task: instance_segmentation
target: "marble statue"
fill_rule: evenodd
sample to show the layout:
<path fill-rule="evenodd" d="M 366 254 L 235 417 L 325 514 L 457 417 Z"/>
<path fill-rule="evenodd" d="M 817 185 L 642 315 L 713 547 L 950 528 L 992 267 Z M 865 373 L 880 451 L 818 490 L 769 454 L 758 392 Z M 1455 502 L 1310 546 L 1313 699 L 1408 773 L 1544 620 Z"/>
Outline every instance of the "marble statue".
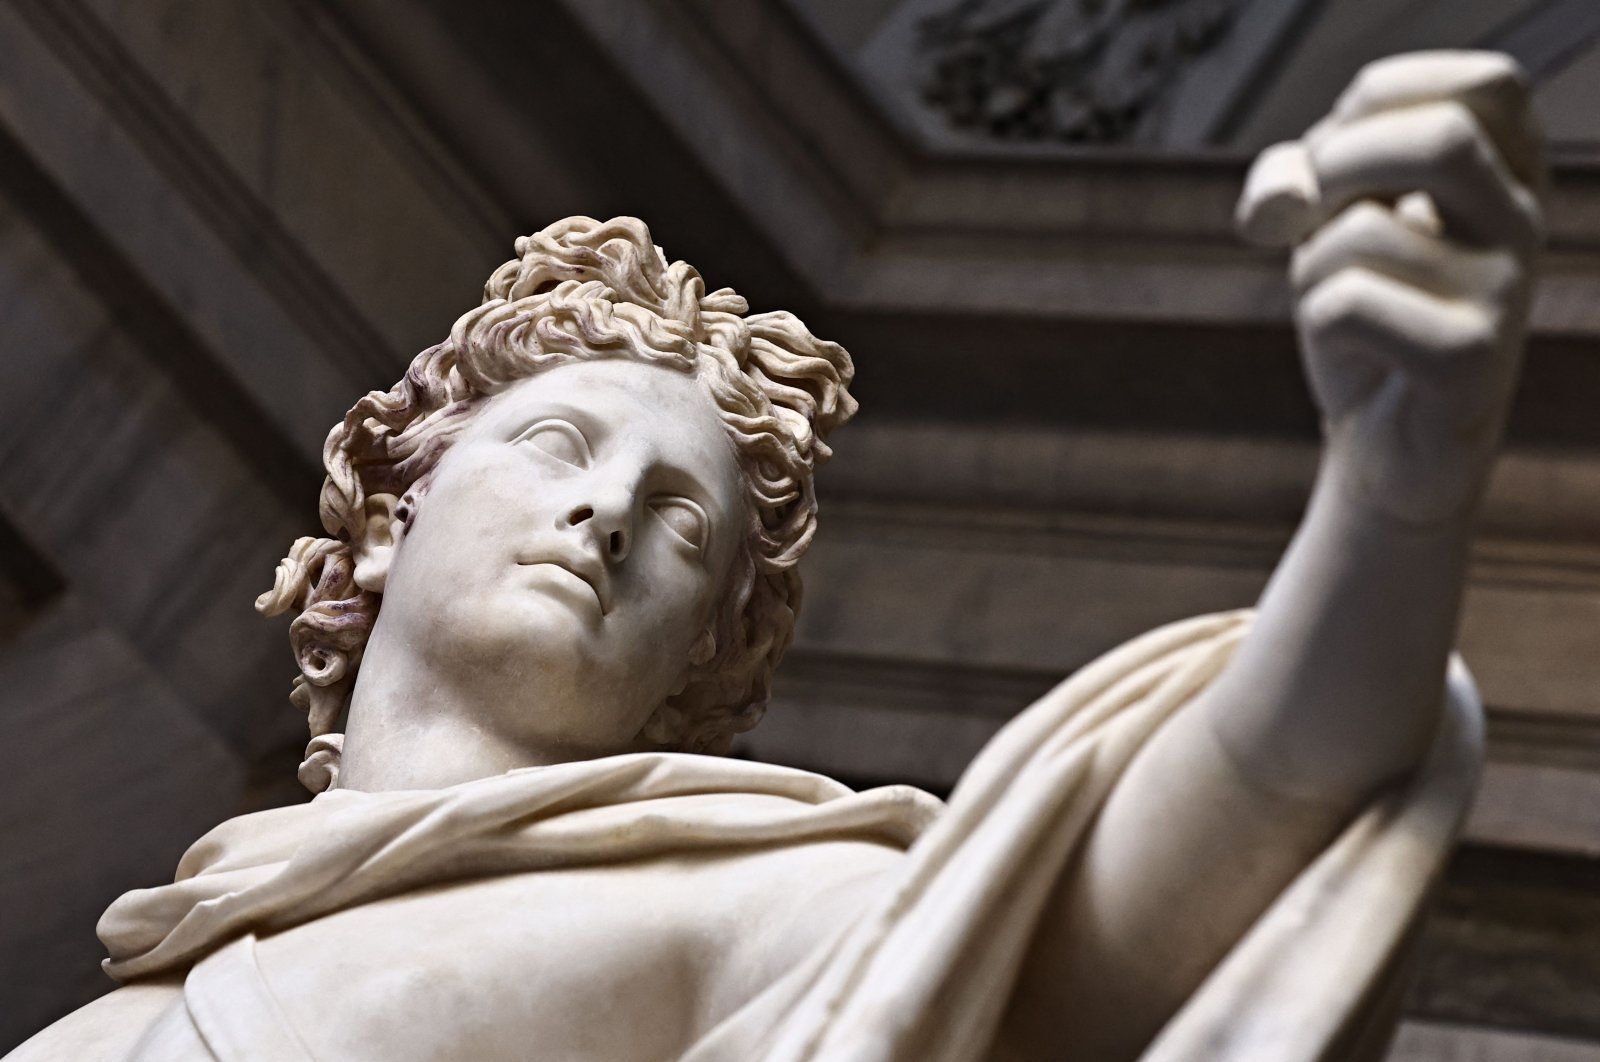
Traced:
<path fill-rule="evenodd" d="M 570 218 L 522 240 L 474 308 L 389 391 L 369 393 L 328 436 L 320 514 L 329 537 L 297 541 L 258 607 L 298 613 L 290 628 L 312 740 L 301 772 L 314 800 L 226 821 L 189 849 L 172 883 L 123 895 L 100 921 L 109 974 L 127 984 L 28 1040 L 13 1059 L 561 1059 L 650 1060 L 1305 1059 L 1373 1057 L 1391 1030 L 1404 941 L 1472 792 L 1482 732 L 1469 679 L 1449 662 L 1471 526 L 1517 373 L 1540 225 L 1541 149 L 1517 69 L 1492 53 L 1425 53 L 1372 64 L 1303 140 L 1267 151 L 1250 175 L 1239 210 L 1247 237 L 1293 249 L 1295 321 L 1326 434 L 1325 456 L 1304 522 L 1255 611 L 1203 617 L 1152 632 L 1083 669 L 1012 722 L 975 761 L 946 805 L 907 786 L 855 792 L 816 774 L 715 756 L 758 719 L 801 601 L 796 565 L 817 527 L 812 469 L 830 455 L 825 438 L 853 414 L 851 358 L 787 313 L 748 314 L 744 300 L 662 255 L 638 220 Z"/>

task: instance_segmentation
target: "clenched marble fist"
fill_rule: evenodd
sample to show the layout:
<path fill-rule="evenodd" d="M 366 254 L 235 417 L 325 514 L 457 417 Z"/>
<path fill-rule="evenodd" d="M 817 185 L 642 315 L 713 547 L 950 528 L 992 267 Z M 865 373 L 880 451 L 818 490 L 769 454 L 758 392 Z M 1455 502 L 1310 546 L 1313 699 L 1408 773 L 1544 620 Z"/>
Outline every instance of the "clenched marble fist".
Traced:
<path fill-rule="evenodd" d="M 1512 60 L 1497 53 L 1429 52 L 1396 56 L 1366 66 L 1327 116 L 1299 141 L 1270 148 L 1256 163 L 1239 206 L 1244 235 L 1268 244 L 1295 244 L 1291 277 L 1297 297 L 1295 316 L 1313 390 L 1326 419 L 1329 462 L 1354 499 L 1407 522 L 1425 524 L 1464 515 L 1475 503 L 1498 438 L 1516 373 L 1528 306 L 1533 262 L 1543 231 L 1538 195 L 1545 177 L 1525 84 Z"/>

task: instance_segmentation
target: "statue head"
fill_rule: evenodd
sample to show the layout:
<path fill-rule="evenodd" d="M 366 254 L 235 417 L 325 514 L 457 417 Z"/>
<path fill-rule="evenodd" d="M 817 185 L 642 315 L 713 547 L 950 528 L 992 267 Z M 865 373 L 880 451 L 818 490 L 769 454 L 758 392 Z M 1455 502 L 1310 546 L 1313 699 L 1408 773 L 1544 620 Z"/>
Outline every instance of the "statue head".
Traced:
<path fill-rule="evenodd" d="M 703 624 L 687 632 L 668 609 L 639 608 L 625 616 L 628 642 L 674 656 L 669 662 L 607 655 L 573 662 L 573 670 L 635 667 L 675 674 L 639 732 L 651 748 L 720 753 L 763 713 L 773 671 L 790 643 L 802 590 L 796 567 L 816 528 L 813 468 L 829 456 L 825 435 L 853 414 L 851 361 L 843 347 L 815 338 L 795 316 L 782 312 L 746 315 L 747 303 L 729 288 L 707 293 L 697 272 L 685 262 L 668 263 L 639 220 L 569 218 L 516 242 L 517 255 L 490 276 L 481 305 L 458 319 L 446 341 L 419 354 L 395 387 L 362 398 L 327 437 L 320 516 L 329 537 L 296 540 L 256 608 L 268 615 L 298 608 L 289 633 L 299 669 L 290 698 L 308 717 L 312 740 L 300 779 L 316 791 L 334 781 L 346 710 L 387 589 L 410 610 L 432 600 L 452 616 L 408 616 L 413 625 L 436 622 L 470 634 L 480 587 L 465 567 L 450 600 L 390 584 L 399 555 L 426 550 L 444 564 L 500 548 L 481 511 L 448 519 L 443 509 L 494 506 L 494 456 L 470 456 L 485 438 L 516 445 L 530 463 L 520 483 L 548 498 L 501 495 L 541 530 L 515 559 L 544 590 L 573 604 L 564 624 L 604 624 L 613 591 L 648 597 L 647 583 L 671 572 L 645 572 L 619 591 L 608 572 L 627 563 L 636 530 L 601 498 L 560 492 L 604 464 L 613 481 L 628 468 L 667 468 L 633 500 L 665 557 L 694 557 L 709 581 L 682 592 L 702 595 Z M 486 636 L 483 660 L 463 656 L 463 666 L 491 667 L 505 646 Z"/>

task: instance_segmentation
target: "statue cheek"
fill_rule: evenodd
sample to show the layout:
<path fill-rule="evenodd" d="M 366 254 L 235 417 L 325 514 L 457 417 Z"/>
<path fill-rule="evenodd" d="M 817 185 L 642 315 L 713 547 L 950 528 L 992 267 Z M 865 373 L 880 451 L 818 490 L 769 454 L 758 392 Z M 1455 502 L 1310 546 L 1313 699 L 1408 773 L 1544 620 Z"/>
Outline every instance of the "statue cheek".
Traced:
<path fill-rule="evenodd" d="M 635 641 L 635 651 L 656 660 L 674 670 L 688 665 L 695 644 L 707 627 L 712 613 L 710 585 L 703 577 L 697 578 L 684 571 L 651 581 L 642 588 L 644 597 L 639 603 L 639 625 L 626 636 Z"/>

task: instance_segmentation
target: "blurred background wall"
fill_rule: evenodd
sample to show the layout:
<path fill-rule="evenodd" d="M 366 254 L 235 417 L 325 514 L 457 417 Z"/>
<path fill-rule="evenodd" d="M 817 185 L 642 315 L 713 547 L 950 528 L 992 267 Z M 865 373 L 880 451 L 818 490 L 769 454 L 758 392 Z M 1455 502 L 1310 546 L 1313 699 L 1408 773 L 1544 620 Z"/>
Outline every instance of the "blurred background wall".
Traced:
<path fill-rule="evenodd" d="M 823 529 L 807 565 L 807 610 L 770 714 L 740 752 L 829 772 L 856 784 L 909 780 L 942 792 L 1004 719 L 1098 652 L 1165 620 L 1252 602 L 1296 522 L 1314 469 L 1317 435 L 1288 324 L 1283 260 L 1236 244 L 1230 210 L 1250 154 L 1316 119 L 1363 61 L 1418 47 L 1500 46 L 1525 62 L 1554 145 L 1552 240 L 1521 391 L 1477 550 L 1461 643 L 1491 707 L 1487 779 L 1427 934 L 1397 1060 L 1600 1060 L 1600 221 L 1600 4 L 1576 0 L 0 0 L 0 1051 L 105 989 L 94 920 L 122 890 L 162 881 L 197 834 L 233 814 L 295 800 L 304 723 L 290 706 L 286 621 L 262 621 L 250 608 L 292 538 L 315 531 L 321 438 L 359 393 L 387 386 L 470 305 L 516 236 L 568 214 L 643 216 L 664 248 L 763 309 L 789 308 L 855 353 L 863 412 L 822 474 Z"/>

